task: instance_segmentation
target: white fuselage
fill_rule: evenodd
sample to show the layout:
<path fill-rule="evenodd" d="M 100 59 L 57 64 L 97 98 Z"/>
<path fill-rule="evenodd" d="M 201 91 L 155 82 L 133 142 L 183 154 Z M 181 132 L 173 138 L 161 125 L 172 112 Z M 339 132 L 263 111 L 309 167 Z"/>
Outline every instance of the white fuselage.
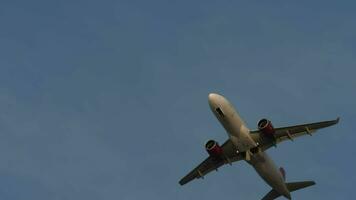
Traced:
<path fill-rule="evenodd" d="M 229 137 L 232 142 L 236 147 L 239 151 L 237 153 L 241 152 L 242 153 L 248 151 L 252 148 L 259 146 L 252 138 L 250 135 L 250 131 L 246 125 L 237 112 L 227 99 L 222 96 L 217 94 L 211 93 L 209 96 L 209 104 L 212 111 L 217 118 L 220 122 L 227 132 Z M 265 152 L 260 151 L 257 153 L 253 154 L 248 162 L 264 180 L 268 184 L 275 190 L 282 195 L 290 199 L 290 193 L 286 186 L 285 181 L 281 172 L 276 166 L 272 160 Z"/>

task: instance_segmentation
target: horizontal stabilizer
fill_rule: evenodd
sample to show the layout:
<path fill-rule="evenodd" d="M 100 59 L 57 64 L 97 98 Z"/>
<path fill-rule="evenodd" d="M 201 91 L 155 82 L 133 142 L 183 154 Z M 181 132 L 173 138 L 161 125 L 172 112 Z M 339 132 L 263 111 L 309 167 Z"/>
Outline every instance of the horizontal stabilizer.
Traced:
<path fill-rule="evenodd" d="M 304 181 L 300 182 L 296 182 L 286 183 L 288 190 L 291 192 L 304 188 L 314 185 L 315 185 L 315 182 L 313 181 Z"/>
<path fill-rule="evenodd" d="M 314 185 L 315 185 L 315 182 L 313 181 L 304 181 L 300 182 L 296 182 L 286 183 L 288 190 L 291 192 L 304 188 Z M 262 200 L 273 200 L 281 196 L 276 190 L 272 189 Z"/>

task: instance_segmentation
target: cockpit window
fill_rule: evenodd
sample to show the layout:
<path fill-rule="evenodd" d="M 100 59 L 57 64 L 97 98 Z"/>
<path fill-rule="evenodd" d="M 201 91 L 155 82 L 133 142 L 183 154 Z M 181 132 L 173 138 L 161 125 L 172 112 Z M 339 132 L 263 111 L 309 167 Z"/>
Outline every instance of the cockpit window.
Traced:
<path fill-rule="evenodd" d="M 216 112 L 222 117 L 224 117 L 224 114 L 220 108 L 218 108 L 220 107 L 216 108 Z"/>

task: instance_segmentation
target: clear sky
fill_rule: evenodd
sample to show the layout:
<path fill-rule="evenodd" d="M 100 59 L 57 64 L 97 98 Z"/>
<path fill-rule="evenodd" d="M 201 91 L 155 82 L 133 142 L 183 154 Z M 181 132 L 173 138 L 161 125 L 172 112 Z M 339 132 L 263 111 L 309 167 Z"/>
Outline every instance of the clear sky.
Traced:
<path fill-rule="evenodd" d="M 294 199 L 349 199 L 354 193 L 356 163 L 355 159 L 356 83 L 356 14 L 354 1 L 202 1 L 128 0 L 124 1 L 106 0 L 99 1 L 85 0 L 78 1 L 68 0 L 57 1 L 39 0 L 27 1 L 1 0 L 0 8 L 0 199 L 25 200 L 106 200 L 169 199 L 176 200 L 209 199 L 257 200 L 271 190 L 246 163 L 240 162 L 208 175 L 205 180 L 196 180 L 183 187 L 179 186 L 178 180 L 207 156 L 203 146 L 207 140 L 214 139 L 222 143 L 228 137 L 209 109 L 207 97 L 210 92 L 217 92 L 227 97 L 238 110 L 251 129 L 256 129 L 257 120 L 267 116 L 276 127 L 332 119 L 341 116 L 341 121 L 337 126 L 320 131 L 317 135 L 282 144 L 268 151 L 278 165 L 284 167 L 289 181 L 313 179 L 317 182 L 316 186 L 293 193 Z"/>

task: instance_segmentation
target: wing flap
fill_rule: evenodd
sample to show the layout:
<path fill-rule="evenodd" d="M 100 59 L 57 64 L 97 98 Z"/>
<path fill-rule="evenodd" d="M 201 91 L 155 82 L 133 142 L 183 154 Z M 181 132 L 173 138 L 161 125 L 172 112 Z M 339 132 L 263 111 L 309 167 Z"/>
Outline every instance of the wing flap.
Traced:
<path fill-rule="evenodd" d="M 320 122 L 307 124 L 304 124 L 292 126 L 277 128 L 275 130 L 275 137 L 278 143 L 288 139 L 292 140 L 297 137 L 308 134 L 310 135 L 320 129 L 328 127 L 336 124 L 339 122 L 339 118 L 338 118 L 334 120 Z"/>
<path fill-rule="evenodd" d="M 216 170 L 225 164 L 230 164 L 234 162 L 238 161 L 242 159 L 242 155 L 239 154 L 235 151 L 237 150 L 230 140 L 228 140 L 221 146 L 223 150 L 223 157 L 219 158 L 215 158 L 210 156 L 207 158 L 202 162 L 194 169 L 181 179 L 179 182 L 180 185 L 183 185 L 197 178 L 203 178 L 204 176 L 212 171 Z"/>
<path fill-rule="evenodd" d="M 189 173 L 178 182 L 180 183 L 178 184 L 183 185 L 191 181 L 196 178 L 202 178 L 207 174 L 214 170 L 216 170 L 224 164 L 223 159 L 217 160 L 211 157 L 209 157 L 205 160 Z"/>

